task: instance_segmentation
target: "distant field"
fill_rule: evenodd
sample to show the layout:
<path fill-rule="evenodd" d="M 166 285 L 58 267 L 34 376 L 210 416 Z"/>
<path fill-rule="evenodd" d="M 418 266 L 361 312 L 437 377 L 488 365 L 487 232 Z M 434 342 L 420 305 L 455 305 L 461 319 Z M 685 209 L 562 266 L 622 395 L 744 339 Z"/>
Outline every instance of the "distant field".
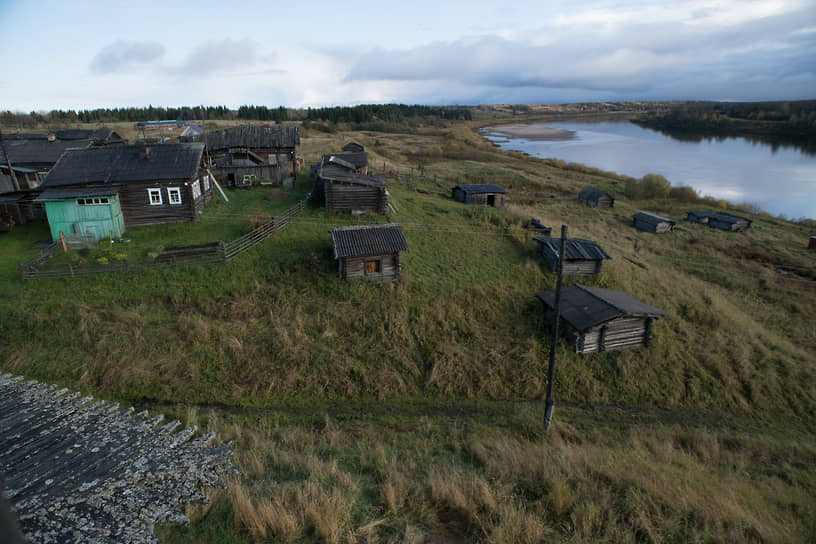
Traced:
<path fill-rule="evenodd" d="M 686 203 L 670 198 L 636 201 L 625 198 L 622 178 L 576 165 L 568 166 L 499 150 L 463 123 L 399 133 L 302 131 L 306 165 L 351 139 L 365 144 L 374 173 L 384 175 L 398 213 L 387 218 L 338 216 L 311 208 L 296 222 L 229 264 L 67 280 L 20 282 L 17 266 L 37 251 L 28 245 L 48 235 L 44 225 L 28 224 L 0 237 L 0 369 L 161 411 L 213 429 L 234 442 L 240 473 L 226 491 L 213 491 L 211 506 L 189 510 L 195 522 L 188 528 L 163 528 L 162 541 L 258 542 L 263 541 L 435 541 L 534 542 L 543 540 L 808 542 L 816 539 L 816 442 L 811 431 L 816 407 L 816 282 L 806 226 L 756 214 L 749 234 L 732 234 L 681 221 L 673 234 L 655 235 L 634 230 L 630 215 L 642 209 L 677 219 L 709 203 Z M 622 290 L 665 311 L 650 349 L 579 357 L 560 341 L 555 386 L 558 404 L 553 432 L 542 431 L 542 398 L 550 333 L 533 293 L 554 287 L 555 278 L 536 255 L 531 233 L 521 227 L 532 216 L 555 228 L 567 223 L 571 236 L 597 240 L 612 257 L 601 275 L 580 282 Z M 411 249 L 403 258 L 403 281 L 397 286 L 337 280 L 327 230 L 335 225 L 400 221 Z M 231 203 L 215 201 L 195 223 L 134 229 L 126 234 L 139 252 L 183 239 L 195 242 L 227 240 L 238 235 L 251 211 L 283 209 L 312 189 L 304 173 L 287 201 L 267 202 L 264 189 L 228 193 Z M 509 191 L 505 211 L 463 206 L 447 197 L 456 183 L 499 183 Z M 576 193 L 590 183 L 618 195 L 614 210 L 595 210 L 577 203 Z"/>

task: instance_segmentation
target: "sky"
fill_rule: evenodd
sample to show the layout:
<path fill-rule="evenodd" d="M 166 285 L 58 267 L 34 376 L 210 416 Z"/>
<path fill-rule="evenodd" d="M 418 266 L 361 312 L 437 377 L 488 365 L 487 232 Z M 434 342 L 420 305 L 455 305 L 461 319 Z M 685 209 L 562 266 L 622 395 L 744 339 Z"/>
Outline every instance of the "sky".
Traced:
<path fill-rule="evenodd" d="M 791 100 L 816 98 L 816 0 L 693 0 L 670 2 L 643 0 L 550 2 L 545 0 L 501 2 L 422 0 L 395 3 L 369 0 L 273 2 L 152 1 L 123 2 L 0 0 L 0 110 L 22 111 L 134 106 L 241 105 L 308 107 L 394 102 L 416 104 L 545 103 L 627 100 Z"/>

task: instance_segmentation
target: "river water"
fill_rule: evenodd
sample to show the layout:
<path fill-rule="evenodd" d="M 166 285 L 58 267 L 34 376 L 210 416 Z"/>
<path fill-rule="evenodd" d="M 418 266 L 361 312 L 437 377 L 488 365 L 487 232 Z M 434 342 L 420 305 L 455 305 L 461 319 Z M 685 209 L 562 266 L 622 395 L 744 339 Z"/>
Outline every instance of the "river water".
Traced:
<path fill-rule="evenodd" d="M 816 157 L 793 147 L 776 147 L 740 138 L 707 139 L 697 142 L 681 141 L 657 132 L 626 122 L 603 122 L 599 123 L 548 123 L 544 125 L 531 125 L 525 130 L 539 128 L 552 139 L 527 139 L 502 132 L 502 126 L 481 128 L 482 135 L 505 149 L 518 150 L 539 158 L 557 158 L 635 177 L 651 173 L 664 175 L 674 186 L 690 185 L 702 195 L 708 195 L 735 203 L 752 203 L 773 214 L 795 219 L 804 217 L 816 218 Z M 572 137 L 562 132 L 549 131 L 544 127 L 573 132 Z"/>

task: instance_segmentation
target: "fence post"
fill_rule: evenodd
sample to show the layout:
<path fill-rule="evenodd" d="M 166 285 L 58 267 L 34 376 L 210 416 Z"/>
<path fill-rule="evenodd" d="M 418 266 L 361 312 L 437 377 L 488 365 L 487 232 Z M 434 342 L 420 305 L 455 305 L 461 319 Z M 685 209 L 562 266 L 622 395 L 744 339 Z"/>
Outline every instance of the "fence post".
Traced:
<path fill-rule="evenodd" d="M 24 263 L 21 262 L 19 266 L 20 269 L 21 281 L 25 281 L 26 280 Z"/>
<path fill-rule="evenodd" d="M 226 252 L 226 247 L 223 241 L 219 241 L 219 245 L 221 256 L 222 261 L 225 265 L 227 261 Z"/>
<path fill-rule="evenodd" d="M 122 261 L 123 268 L 122 268 L 124 272 L 127 272 L 129 268 L 129 266 L 127 258 L 124 258 Z"/>

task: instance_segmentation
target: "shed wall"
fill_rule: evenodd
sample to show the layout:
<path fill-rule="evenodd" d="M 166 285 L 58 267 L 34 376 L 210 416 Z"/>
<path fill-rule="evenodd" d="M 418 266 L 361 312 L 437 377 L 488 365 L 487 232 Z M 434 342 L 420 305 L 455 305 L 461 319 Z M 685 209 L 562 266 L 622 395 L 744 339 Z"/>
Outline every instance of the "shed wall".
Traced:
<path fill-rule="evenodd" d="M 398 278 L 400 273 L 400 256 L 398 252 L 394 254 L 360 257 L 349 257 L 339 259 L 339 277 L 344 278 L 362 278 L 384 280 L 392 280 Z M 379 260 L 381 264 L 381 271 L 378 273 L 366 273 L 366 261 Z"/>

